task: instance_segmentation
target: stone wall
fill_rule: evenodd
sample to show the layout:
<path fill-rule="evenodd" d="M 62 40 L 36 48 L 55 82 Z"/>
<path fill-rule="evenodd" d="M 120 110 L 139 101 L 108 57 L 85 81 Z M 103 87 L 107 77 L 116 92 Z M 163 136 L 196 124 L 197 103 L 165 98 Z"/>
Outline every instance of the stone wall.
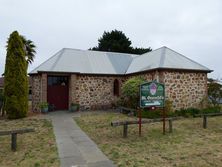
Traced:
<path fill-rule="evenodd" d="M 158 81 L 165 84 L 165 91 L 166 99 L 172 101 L 174 110 L 177 110 L 183 108 L 187 108 L 191 107 L 198 108 L 200 107 L 200 104 L 207 95 L 207 73 L 199 72 L 194 72 L 166 71 L 159 71 L 161 72 L 156 71 L 156 72 L 142 74 L 138 74 L 137 76 L 141 76 L 145 78 L 148 82 L 156 79 Z"/>
<path fill-rule="evenodd" d="M 41 80 L 41 102 L 47 102 L 47 74 L 46 73 L 42 73 Z"/>
<path fill-rule="evenodd" d="M 76 83 L 77 77 L 77 75 L 75 74 L 71 74 L 69 78 L 69 105 L 70 107 L 71 103 L 77 103 L 78 100 L 76 98 L 76 87 L 77 81 Z"/>
<path fill-rule="evenodd" d="M 119 87 L 121 87 L 123 82 L 125 79 L 122 77 L 109 76 L 83 75 L 77 75 L 74 83 L 75 89 L 73 89 L 72 96 L 72 101 L 81 105 L 81 109 L 93 109 L 110 108 L 117 98 L 117 96 L 114 96 L 114 81 L 116 78 L 119 82 Z"/>
<path fill-rule="evenodd" d="M 31 77 L 32 93 L 32 111 L 34 112 L 38 112 L 39 110 L 39 109 L 38 105 L 41 100 L 41 75 L 32 75 Z"/>
<path fill-rule="evenodd" d="M 40 110 L 39 105 L 39 103 L 43 102 L 47 102 L 47 74 L 43 73 L 43 74 L 36 75 L 32 75 L 31 77 L 32 91 L 32 111 L 37 112 L 41 111 Z"/>
<path fill-rule="evenodd" d="M 196 72 L 192 72 L 166 71 L 151 71 L 153 72 L 142 73 L 133 75 L 119 76 L 92 75 L 76 74 L 71 74 L 69 81 L 69 105 L 72 103 L 76 103 L 80 104 L 82 110 L 89 109 L 94 109 L 111 108 L 112 104 L 116 102 L 118 96 L 114 96 L 114 81 L 116 78 L 119 82 L 119 86 L 121 89 L 122 84 L 128 79 L 134 76 L 141 76 L 148 81 L 156 80 L 160 82 L 165 84 L 166 90 L 166 98 L 173 102 L 174 109 L 178 109 L 192 107 L 199 107 L 201 102 L 207 95 L 207 73 Z M 38 106 L 39 102 L 47 101 L 47 74 L 43 74 L 39 75 L 32 75 L 32 105 L 33 111 L 40 111 Z"/>
<path fill-rule="evenodd" d="M 163 80 L 165 84 L 166 93 L 167 99 L 173 101 L 173 107 L 176 109 L 187 108 L 192 107 L 199 108 L 200 104 L 203 100 L 203 99 L 207 97 L 207 74 L 205 73 L 185 72 L 163 72 Z"/>

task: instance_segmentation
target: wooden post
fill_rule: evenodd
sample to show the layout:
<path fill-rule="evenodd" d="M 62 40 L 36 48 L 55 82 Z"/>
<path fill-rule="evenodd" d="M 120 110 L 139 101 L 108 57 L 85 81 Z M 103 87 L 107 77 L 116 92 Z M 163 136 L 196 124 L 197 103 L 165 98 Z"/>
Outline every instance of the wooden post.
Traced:
<path fill-rule="evenodd" d="M 207 127 L 207 116 L 205 114 L 203 117 L 203 128 L 206 129 Z"/>
<path fill-rule="evenodd" d="M 123 125 L 123 137 L 126 138 L 127 136 L 128 125 L 127 122 Z"/>
<path fill-rule="evenodd" d="M 165 107 L 163 107 L 163 133 L 165 136 L 165 117 L 166 119 Z"/>
<path fill-rule="evenodd" d="M 11 136 L 11 149 L 12 151 L 16 151 L 17 143 L 17 133 L 12 133 Z"/>
<path fill-rule="evenodd" d="M 141 109 L 139 107 L 139 135 L 141 138 L 141 126 L 142 122 L 141 113 Z"/>
<path fill-rule="evenodd" d="M 173 129 L 172 128 L 173 124 L 172 126 L 172 119 L 169 119 L 169 133 L 172 133 Z"/>

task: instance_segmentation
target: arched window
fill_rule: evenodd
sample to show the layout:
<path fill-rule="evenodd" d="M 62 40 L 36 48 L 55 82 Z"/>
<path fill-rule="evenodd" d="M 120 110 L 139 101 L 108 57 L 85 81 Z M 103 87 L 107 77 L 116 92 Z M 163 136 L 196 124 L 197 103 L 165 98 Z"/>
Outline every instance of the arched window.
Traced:
<path fill-rule="evenodd" d="M 114 81 L 114 87 L 113 92 L 114 96 L 119 96 L 119 82 L 116 78 Z"/>

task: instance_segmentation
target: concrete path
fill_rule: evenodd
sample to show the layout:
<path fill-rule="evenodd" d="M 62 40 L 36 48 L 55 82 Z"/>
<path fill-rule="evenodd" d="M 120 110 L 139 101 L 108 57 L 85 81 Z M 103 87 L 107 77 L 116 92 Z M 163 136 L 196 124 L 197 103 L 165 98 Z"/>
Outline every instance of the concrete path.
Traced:
<path fill-rule="evenodd" d="M 97 146 L 79 127 L 73 119 L 73 116 L 78 116 L 78 112 L 77 114 L 69 113 L 66 111 L 57 111 L 49 114 L 46 116 L 48 117 L 52 120 L 54 132 L 56 137 L 56 141 L 60 159 L 61 167 L 115 167 L 115 165 L 101 152 Z"/>

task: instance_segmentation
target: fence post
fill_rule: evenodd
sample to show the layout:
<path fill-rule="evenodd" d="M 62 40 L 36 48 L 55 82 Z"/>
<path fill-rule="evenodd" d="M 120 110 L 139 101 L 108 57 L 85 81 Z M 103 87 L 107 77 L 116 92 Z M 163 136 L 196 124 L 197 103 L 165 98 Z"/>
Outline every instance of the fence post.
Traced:
<path fill-rule="evenodd" d="M 207 127 L 207 116 L 205 114 L 203 117 L 203 128 L 206 129 Z"/>
<path fill-rule="evenodd" d="M 125 124 L 124 122 L 123 129 L 123 137 L 126 138 L 127 136 L 127 132 L 128 126 L 127 121 Z"/>
<path fill-rule="evenodd" d="M 173 132 L 172 125 L 173 127 L 172 123 L 172 119 L 169 119 L 169 133 L 172 133 Z"/>
<path fill-rule="evenodd" d="M 11 149 L 12 151 L 16 151 L 16 149 L 17 143 L 16 145 L 17 141 L 17 133 L 12 133 L 11 136 Z"/>

